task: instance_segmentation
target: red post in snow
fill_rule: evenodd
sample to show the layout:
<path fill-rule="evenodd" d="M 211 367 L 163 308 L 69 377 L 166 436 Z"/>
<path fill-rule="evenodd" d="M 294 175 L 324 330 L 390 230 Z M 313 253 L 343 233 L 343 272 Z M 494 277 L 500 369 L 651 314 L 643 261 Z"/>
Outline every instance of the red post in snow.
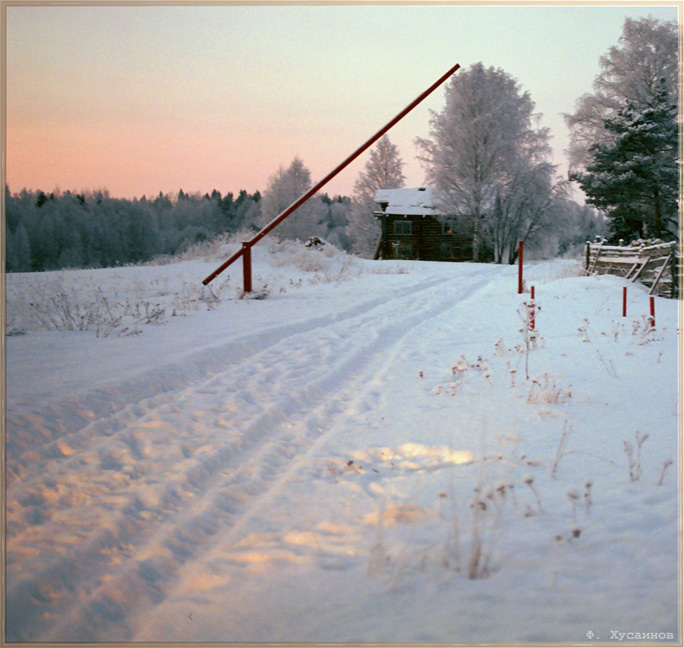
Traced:
<path fill-rule="evenodd" d="M 276 217 L 259 232 L 228 260 L 203 280 L 202 284 L 206 285 L 222 272 L 247 250 L 255 244 L 316 193 L 326 184 L 366 150 L 399 121 L 460 68 L 460 64 L 456 64 L 420 95 L 351 155 L 320 181 Z M 251 285 L 251 280 L 243 276 L 245 292 L 250 292 L 246 286 Z"/>
<path fill-rule="evenodd" d="M 519 269 L 518 276 L 518 294 L 522 294 L 523 290 L 523 241 L 519 241 L 518 260 L 518 265 Z"/>
<path fill-rule="evenodd" d="M 650 304 L 651 326 L 655 328 L 655 300 L 654 296 L 650 296 Z"/>
<path fill-rule="evenodd" d="M 622 316 L 626 318 L 627 312 L 627 286 L 623 287 L 623 303 Z"/>
<path fill-rule="evenodd" d="M 248 293 L 252 291 L 251 255 L 251 244 L 248 242 L 243 242 L 242 245 L 243 267 L 243 288 L 245 293 Z"/>
<path fill-rule="evenodd" d="M 535 304 L 534 300 L 535 298 L 535 287 L 531 285 L 531 292 L 530 313 L 529 317 L 530 321 L 530 330 L 535 330 Z"/>

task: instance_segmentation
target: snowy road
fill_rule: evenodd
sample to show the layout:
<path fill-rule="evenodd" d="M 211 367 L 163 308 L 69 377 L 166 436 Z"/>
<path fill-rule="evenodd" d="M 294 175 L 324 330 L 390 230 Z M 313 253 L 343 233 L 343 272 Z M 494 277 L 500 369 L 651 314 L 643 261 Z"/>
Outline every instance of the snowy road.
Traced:
<path fill-rule="evenodd" d="M 296 315 L 287 299 L 226 303 L 210 316 L 234 319 L 249 308 L 256 317 L 198 344 L 188 332 L 186 350 L 170 352 L 167 336 L 144 335 L 123 343 L 138 344 L 144 336 L 154 360 L 145 370 L 110 372 L 106 381 L 81 384 L 77 390 L 30 402 L 30 385 L 9 394 L 7 478 L 7 639 L 14 641 L 415 641 L 454 640 L 454 623 L 441 620 L 411 630 L 387 616 L 388 606 L 407 605 L 413 586 L 403 582 L 407 574 L 439 572 L 425 583 L 428 600 L 448 586 L 443 565 L 458 563 L 456 517 L 446 513 L 468 505 L 473 483 L 513 481 L 553 459 L 562 420 L 589 421 L 594 414 L 569 414 L 561 401 L 532 408 L 510 386 L 510 358 L 491 358 L 492 378 L 476 375 L 457 385 L 451 367 L 460 354 L 491 356 L 496 339 L 517 336 L 513 269 L 499 266 L 426 264 L 421 270 L 390 278 L 383 289 L 377 277 L 352 279 L 344 296 L 298 303 Z M 529 539 L 530 532 L 517 530 L 537 503 L 520 480 L 514 509 L 502 509 L 496 525 L 507 519 L 514 538 Z M 528 464 L 517 459 L 525 445 L 517 423 L 528 419 L 555 434 L 554 440 L 529 441 L 533 452 L 550 457 Z M 492 550 L 500 528 L 484 526 L 481 533 L 491 535 L 492 561 L 506 564 L 501 573 L 524 574 L 541 559 L 517 550 L 505 560 Z M 673 502 L 669 489 L 643 495 L 667 534 Z M 569 530 L 555 516 L 536 515 L 534 536 Z M 624 461 L 604 447 L 585 472 L 592 475 Z M 554 328 L 558 343 L 578 345 L 575 322 L 564 322 Z M 466 601 L 478 608 L 492 596 L 480 587 L 454 606 L 467 614 Z M 544 546 L 541 550 L 580 569 L 572 550 Z M 653 349 L 640 344 L 618 360 L 627 363 Z M 463 635 L 472 641 L 481 629 L 473 618 L 464 622 Z M 291 314 L 288 320 L 259 319 L 255 309 Z M 506 453 L 506 462 L 484 469 L 492 449 Z M 665 429 L 676 426 L 676 401 L 663 415 Z M 542 576 L 543 588 L 558 579 L 559 565 Z M 654 570 L 670 586 L 669 568 L 655 561 Z M 590 398 L 592 389 L 575 386 L 573 400 Z M 676 438 L 661 443 L 666 454 L 676 450 Z M 557 362 L 547 367 L 556 379 L 562 376 Z M 512 623 L 515 638 L 531 636 Z M 601 559 L 602 552 L 587 556 L 591 563 Z M 624 373 L 615 355 L 615 372 Z M 470 531 L 460 530 L 462 544 Z"/>
<path fill-rule="evenodd" d="M 232 339 L 227 360 L 227 366 L 208 379 L 137 401 L 119 403 L 119 410 L 22 452 L 15 460 L 10 437 L 9 475 L 28 476 L 12 483 L 10 511 L 20 509 L 29 520 L 32 513 L 39 525 L 25 525 L 21 533 L 12 533 L 9 550 L 10 620 L 19 609 L 23 623 L 9 627 L 14 639 L 76 640 L 129 639 L 136 612 L 163 599 L 184 567 L 192 571 L 192 561 L 209 550 L 214 540 L 238 542 L 249 530 L 250 516 L 305 459 L 316 443 L 334 434 L 351 409 L 371 406 L 372 389 L 363 389 L 391 365 L 395 351 L 410 343 L 410 335 L 418 325 L 453 308 L 487 284 L 502 269 L 493 267 L 484 272 L 478 268 L 457 283 L 443 276 L 413 283 L 390 295 L 358 303 L 346 311 L 326 317 L 316 316 L 298 323 L 296 334 L 284 327 L 260 338 Z M 78 402 L 65 401 L 58 413 L 46 411 L 40 423 L 64 426 L 64 412 L 77 420 Z M 10 426 L 23 420 L 10 412 Z M 69 632 L 75 627 L 83 628 L 76 638 Z M 49 520 L 43 505 L 50 501 Z"/>

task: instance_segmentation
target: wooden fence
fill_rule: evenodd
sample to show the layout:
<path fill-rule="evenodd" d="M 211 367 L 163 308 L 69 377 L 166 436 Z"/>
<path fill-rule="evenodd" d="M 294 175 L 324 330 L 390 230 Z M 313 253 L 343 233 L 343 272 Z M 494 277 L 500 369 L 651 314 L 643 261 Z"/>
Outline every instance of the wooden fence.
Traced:
<path fill-rule="evenodd" d="M 633 282 L 638 280 L 649 288 L 649 293 L 665 297 L 677 298 L 679 294 L 680 258 L 676 242 L 650 244 L 637 242 L 627 246 L 608 246 L 603 240 L 594 243 L 586 242 L 584 266 L 586 274 L 612 274 L 626 278 Z"/>

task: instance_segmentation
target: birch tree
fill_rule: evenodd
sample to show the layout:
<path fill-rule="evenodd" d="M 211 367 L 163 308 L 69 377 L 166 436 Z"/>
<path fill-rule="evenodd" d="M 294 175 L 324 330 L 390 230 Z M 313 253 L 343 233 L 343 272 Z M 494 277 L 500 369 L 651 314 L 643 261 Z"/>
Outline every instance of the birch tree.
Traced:
<path fill-rule="evenodd" d="M 517 259 L 519 241 L 539 247 L 540 240 L 550 233 L 556 224 L 553 217 L 557 212 L 553 209 L 554 201 L 563 197 L 567 183 L 555 181 L 553 175 L 555 168 L 552 164 L 542 162 L 531 164 L 521 161 L 520 166 L 514 170 L 510 182 L 503 185 L 497 194 L 491 216 L 486 221 L 488 237 L 493 248 L 494 260 L 498 263 L 507 262 L 512 263 Z"/>
<path fill-rule="evenodd" d="M 492 218 L 499 219 L 498 227 L 514 212 L 505 208 L 505 200 L 526 193 L 533 185 L 528 182 L 530 175 L 538 175 L 547 168 L 545 158 L 549 152 L 547 129 L 535 129 L 534 104 L 528 92 L 523 92 L 515 79 L 501 69 L 487 68 L 479 62 L 451 79 L 445 90 L 446 105 L 440 113 L 432 111 L 429 138 L 416 140 L 425 169 L 427 182 L 437 189 L 440 209 L 443 213 L 459 217 L 471 223 L 473 235 L 473 260 L 479 261 L 485 248 L 493 249 L 493 242 L 489 237 L 493 230 Z M 509 234 L 502 233 L 496 242 L 498 255 L 508 243 Z M 499 209 L 495 214 L 498 196 Z"/>

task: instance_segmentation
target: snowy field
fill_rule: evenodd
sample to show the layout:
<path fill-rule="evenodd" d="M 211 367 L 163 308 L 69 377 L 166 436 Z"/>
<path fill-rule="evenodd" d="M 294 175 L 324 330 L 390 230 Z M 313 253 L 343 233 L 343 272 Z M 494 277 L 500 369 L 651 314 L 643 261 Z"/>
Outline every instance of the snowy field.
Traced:
<path fill-rule="evenodd" d="M 255 294 L 240 300 L 241 270 L 236 264 L 204 290 L 200 283 L 236 246 L 166 265 L 8 276 L 6 481 L 7 637 L 8 641 L 119 642 L 541 642 L 678 641 L 678 302 L 656 298 L 656 327 L 650 327 L 647 290 L 614 277 L 580 277 L 578 262 L 558 261 L 526 265 L 525 280 L 536 292 L 535 340 L 518 312 L 530 294 L 517 295 L 517 269 L 509 266 L 359 260 L 330 249 L 318 252 L 266 240 L 254 249 Z M 622 318 L 622 287 L 629 284 L 627 318 Z"/>

